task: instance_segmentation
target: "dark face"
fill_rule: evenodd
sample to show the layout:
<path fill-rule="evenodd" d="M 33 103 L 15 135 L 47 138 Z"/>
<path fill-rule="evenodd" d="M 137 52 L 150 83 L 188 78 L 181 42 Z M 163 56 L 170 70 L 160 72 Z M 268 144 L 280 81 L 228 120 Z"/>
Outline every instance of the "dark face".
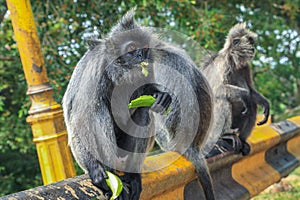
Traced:
<path fill-rule="evenodd" d="M 119 34 L 115 35 L 112 37 L 114 52 L 116 55 L 116 61 L 120 66 L 131 68 L 137 64 L 139 64 L 142 62 L 147 62 L 150 56 L 150 51 L 152 38 L 149 32 L 141 29 L 133 29 L 135 30 L 126 31 Z"/>
<path fill-rule="evenodd" d="M 138 42 L 133 41 L 129 41 L 128 43 L 122 44 L 121 51 L 122 52 L 120 57 L 118 58 L 118 62 L 122 64 L 123 65 L 127 65 L 130 67 L 134 66 L 135 65 L 148 60 L 150 52 L 149 45 Z"/>
<path fill-rule="evenodd" d="M 153 77 L 147 75 L 152 74 L 151 61 L 151 50 L 154 46 L 152 42 L 157 40 L 152 39 L 151 35 L 144 31 L 139 29 L 123 32 L 119 34 L 114 35 L 110 38 L 106 40 L 106 44 L 107 58 L 109 62 L 112 62 L 112 65 L 108 64 L 107 70 L 110 77 L 116 85 L 122 85 L 131 84 L 139 81 L 143 81 L 148 78 Z"/>

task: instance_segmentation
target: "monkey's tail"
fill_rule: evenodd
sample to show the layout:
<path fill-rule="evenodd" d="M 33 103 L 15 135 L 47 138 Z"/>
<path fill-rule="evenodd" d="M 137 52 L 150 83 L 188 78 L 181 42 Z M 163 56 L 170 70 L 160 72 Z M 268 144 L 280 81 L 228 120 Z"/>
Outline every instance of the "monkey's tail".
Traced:
<path fill-rule="evenodd" d="M 190 160 L 193 164 L 194 165 L 198 176 L 198 180 L 199 180 L 202 186 L 205 196 L 206 199 L 209 200 L 215 200 L 213 185 L 209 170 L 207 163 L 204 157 L 200 152 L 193 148 L 189 148 L 185 153 L 186 158 Z"/>

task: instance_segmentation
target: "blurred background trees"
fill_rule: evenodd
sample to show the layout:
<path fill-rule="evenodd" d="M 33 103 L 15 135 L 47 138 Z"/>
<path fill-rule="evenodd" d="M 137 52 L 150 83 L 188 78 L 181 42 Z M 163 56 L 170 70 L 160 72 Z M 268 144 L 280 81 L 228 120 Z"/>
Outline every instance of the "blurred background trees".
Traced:
<path fill-rule="evenodd" d="M 221 49 L 228 31 L 232 26 L 238 22 L 246 21 L 250 29 L 258 34 L 257 53 L 252 65 L 254 79 L 256 88 L 272 102 L 272 113 L 279 118 L 286 118 L 290 113 L 299 115 L 300 93 L 300 0 L 268 0 L 262 1 L 258 0 L 248 1 L 237 0 L 221 1 L 214 0 L 208 1 L 194 1 L 182 0 L 177 2 L 169 0 L 164 1 L 160 0 L 151 1 L 141 0 L 132 0 L 128 1 L 116 0 L 105 1 L 63 0 L 31 1 L 48 73 L 51 83 L 54 88 L 56 101 L 60 102 L 74 67 L 86 50 L 83 39 L 92 34 L 104 35 L 128 9 L 137 6 L 137 21 L 144 25 L 171 29 L 183 33 L 199 43 L 203 47 L 209 50 L 216 51 Z M 30 102 L 26 94 L 27 88 L 14 36 L 9 13 L 7 9 L 5 0 L 0 0 L 0 122 L 0 196 L 22 190 L 34 187 L 42 184 L 37 157 L 29 125 L 25 121 Z"/>

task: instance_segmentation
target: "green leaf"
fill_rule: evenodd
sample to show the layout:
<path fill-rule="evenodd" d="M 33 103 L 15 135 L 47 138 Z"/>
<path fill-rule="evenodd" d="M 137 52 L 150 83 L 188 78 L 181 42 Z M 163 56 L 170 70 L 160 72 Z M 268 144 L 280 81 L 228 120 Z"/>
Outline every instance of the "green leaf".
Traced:
<path fill-rule="evenodd" d="M 129 108 L 148 107 L 149 107 L 153 105 L 153 104 L 156 100 L 153 96 L 149 95 L 143 95 L 131 101 L 128 105 Z"/>
<path fill-rule="evenodd" d="M 150 63 L 145 62 L 141 62 L 140 64 L 142 69 L 142 73 L 145 74 L 143 75 L 147 77 L 149 73 L 147 67 L 149 64 Z"/>
<path fill-rule="evenodd" d="M 121 193 L 123 189 L 123 185 L 122 182 L 118 176 L 108 171 L 106 171 L 106 172 L 108 176 L 108 178 L 106 180 L 107 185 L 108 185 L 112 192 L 113 193 L 111 198 L 109 199 L 111 200 L 116 199 Z"/>

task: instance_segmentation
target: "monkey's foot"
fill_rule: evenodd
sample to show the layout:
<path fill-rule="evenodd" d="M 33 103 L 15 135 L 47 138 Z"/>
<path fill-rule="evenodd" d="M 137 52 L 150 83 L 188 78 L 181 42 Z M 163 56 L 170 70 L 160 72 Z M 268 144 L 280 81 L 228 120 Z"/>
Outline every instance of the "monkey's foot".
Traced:
<path fill-rule="evenodd" d="M 250 147 L 248 143 L 242 141 L 242 147 L 241 151 L 243 155 L 248 155 L 250 152 Z"/>
<path fill-rule="evenodd" d="M 106 175 L 104 167 L 98 160 L 94 159 L 91 159 L 88 163 L 87 167 L 88 169 L 89 175 L 91 179 L 93 184 L 102 190 L 106 195 L 111 196 L 112 194 L 112 193 L 107 184 L 105 180 L 107 177 L 108 179 L 107 173 Z"/>
<path fill-rule="evenodd" d="M 128 200 L 126 199 L 135 200 L 139 200 L 140 198 L 140 194 L 142 190 L 141 177 L 141 175 L 136 173 L 125 173 L 125 175 L 120 177 L 123 183 L 123 190 L 119 198 L 117 199 L 124 200 Z"/>
<path fill-rule="evenodd" d="M 213 157 L 221 154 L 234 153 L 240 153 L 243 147 L 242 141 L 240 139 L 237 135 L 233 134 L 226 134 L 219 138 L 217 142 L 214 146 L 212 150 L 204 157 L 208 158 Z"/>

